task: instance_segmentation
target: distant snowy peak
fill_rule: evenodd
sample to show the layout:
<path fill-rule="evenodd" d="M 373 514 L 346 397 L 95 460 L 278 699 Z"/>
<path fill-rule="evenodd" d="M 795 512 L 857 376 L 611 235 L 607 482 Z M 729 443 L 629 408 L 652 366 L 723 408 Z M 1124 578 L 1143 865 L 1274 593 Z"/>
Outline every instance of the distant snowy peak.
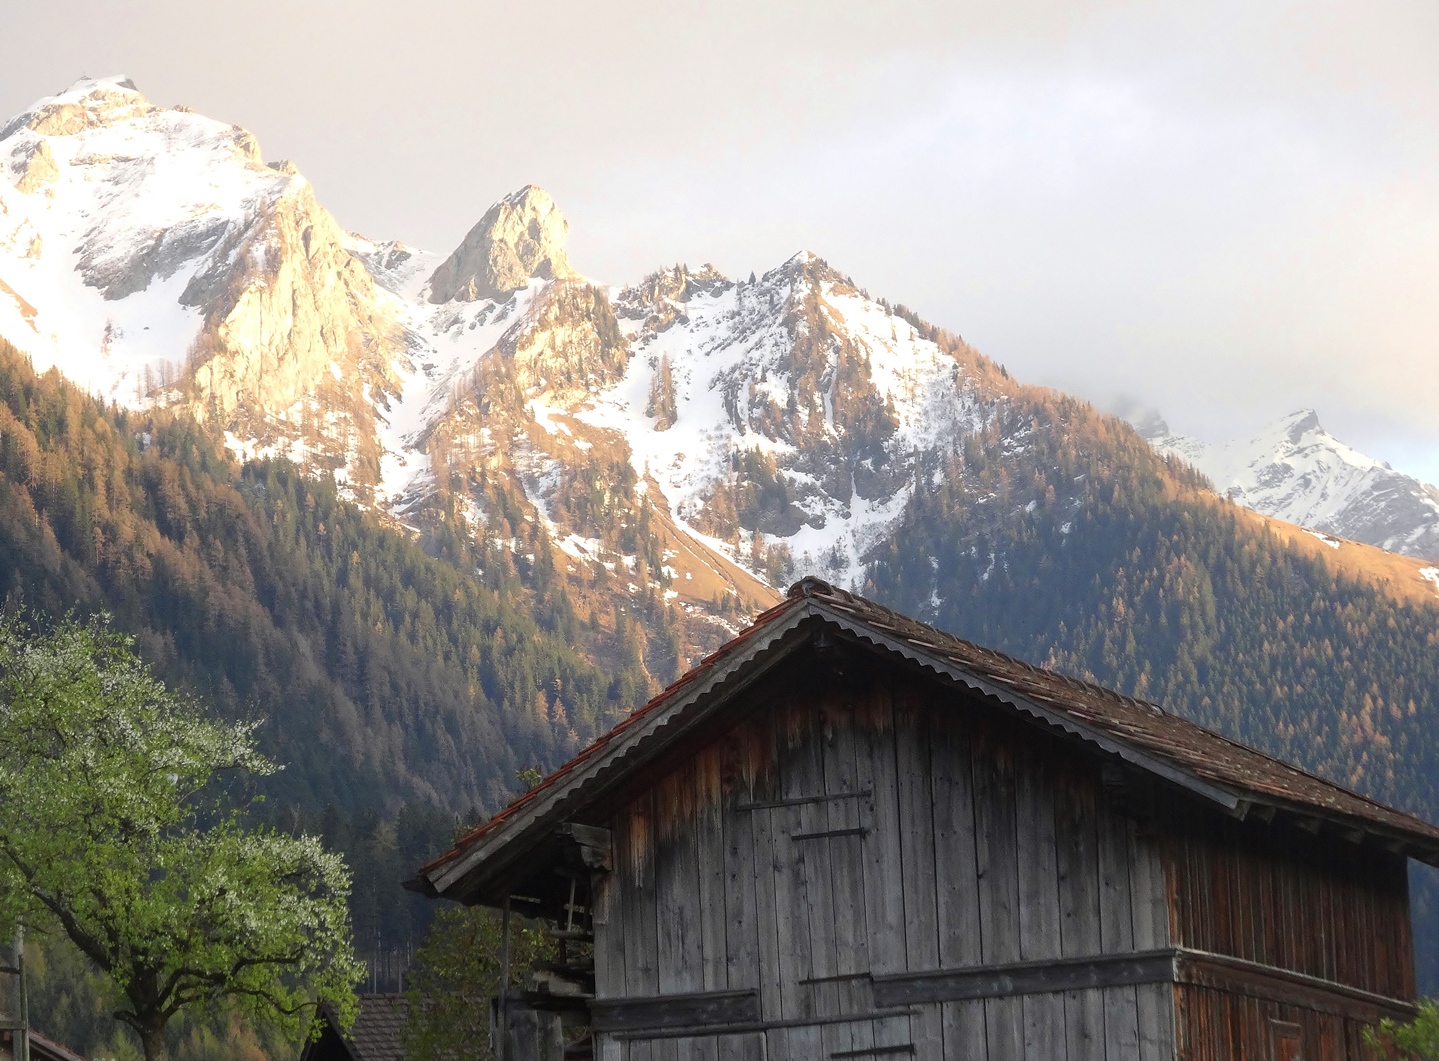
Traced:
<path fill-rule="evenodd" d="M 1406 475 L 1336 439 L 1324 429 L 1313 409 L 1303 409 L 1280 419 L 1248 441 L 1212 446 L 1188 436 L 1172 434 L 1161 419 L 1151 418 L 1136 425 L 1158 451 L 1175 455 L 1194 465 L 1213 482 L 1217 490 L 1247 508 L 1321 532 L 1425 559 L 1439 559 L 1439 489 Z"/>

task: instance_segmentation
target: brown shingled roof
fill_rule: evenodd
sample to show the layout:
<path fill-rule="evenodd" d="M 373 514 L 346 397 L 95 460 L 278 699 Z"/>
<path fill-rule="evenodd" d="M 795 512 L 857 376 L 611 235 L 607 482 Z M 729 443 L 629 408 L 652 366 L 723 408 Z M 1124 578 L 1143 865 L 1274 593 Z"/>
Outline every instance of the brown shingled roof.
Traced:
<path fill-rule="evenodd" d="M 404 1035 L 408 1014 L 406 995 L 395 993 L 371 993 L 358 995 L 359 1008 L 355 1021 L 347 1033 L 341 1033 L 333 1012 L 326 1005 L 324 1014 L 332 1029 L 340 1035 L 350 1056 L 357 1061 L 405 1061 Z"/>
<path fill-rule="evenodd" d="M 853 638 L 905 657 L 952 680 L 993 697 L 1038 722 L 1054 726 L 1140 768 L 1212 800 L 1240 818 L 1259 806 L 1378 835 L 1395 849 L 1439 866 L 1439 828 L 1225 737 L 1142 700 L 1049 671 L 950 635 L 815 578 L 806 578 L 792 586 L 786 600 L 758 616 L 753 624 L 497 815 L 460 839 L 454 849 L 422 868 L 413 885 L 432 894 L 444 894 L 474 867 L 533 828 L 551 829 L 556 814 L 574 807 L 613 770 L 623 771 L 641 746 L 663 741 L 683 729 L 701 701 L 723 701 L 723 688 L 802 624 L 813 621 L 838 627 Z"/>

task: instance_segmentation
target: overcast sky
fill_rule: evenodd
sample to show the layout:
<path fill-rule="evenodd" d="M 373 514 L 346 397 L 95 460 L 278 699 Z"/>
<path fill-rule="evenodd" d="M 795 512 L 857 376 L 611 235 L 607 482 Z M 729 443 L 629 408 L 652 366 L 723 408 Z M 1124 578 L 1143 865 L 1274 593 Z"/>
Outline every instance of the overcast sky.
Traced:
<path fill-rule="evenodd" d="M 803 247 L 816 251 L 865 287 L 960 333 L 1025 380 L 1057 386 L 1110 406 L 1125 398 L 1159 408 L 1175 427 L 1214 441 L 1251 433 L 1272 419 L 1307 404 L 1335 435 L 1434 482 L 1439 473 L 1439 3 L 1423 2 L 1102 2 L 1013 0 L 991 3 L 572 2 L 516 3 L 326 0 L 215 4 L 197 0 L 5 0 L 0 39 L 0 116 L 14 113 L 81 76 L 127 72 L 156 103 L 180 103 L 254 131 L 268 159 L 291 157 L 346 228 L 448 252 L 494 199 L 530 181 L 550 189 L 571 221 L 571 258 L 581 271 L 608 282 L 630 282 L 663 263 L 711 261 L 730 275 L 764 271 Z"/>

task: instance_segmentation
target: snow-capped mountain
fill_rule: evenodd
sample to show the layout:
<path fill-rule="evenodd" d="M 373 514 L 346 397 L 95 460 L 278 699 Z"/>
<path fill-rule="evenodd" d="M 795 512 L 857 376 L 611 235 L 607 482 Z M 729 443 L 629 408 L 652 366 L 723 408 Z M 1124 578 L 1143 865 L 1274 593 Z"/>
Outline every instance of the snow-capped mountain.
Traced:
<path fill-rule="evenodd" d="M 1333 437 L 1322 426 L 1315 411 L 1306 409 L 1284 417 L 1249 440 L 1212 446 L 1186 435 L 1172 434 L 1164 420 L 1152 416 L 1137 426 L 1157 450 L 1187 460 L 1212 481 L 1218 491 L 1247 508 L 1324 534 L 1356 541 L 1427 560 L 1439 560 L 1439 488 L 1403 474 Z"/>
<path fill-rule="evenodd" d="M 991 413 L 1007 382 L 964 343 L 870 297 L 813 254 L 800 254 L 758 278 L 735 282 L 710 269 L 666 268 L 629 287 L 606 286 L 581 276 L 568 261 L 564 215 L 545 191 L 527 186 L 492 206 L 448 257 L 342 231 L 291 163 L 264 162 L 253 134 L 180 108 L 154 107 L 127 79 L 85 79 L 4 124 L 0 137 L 0 334 L 86 388 L 122 405 L 181 407 L 217 425 L 242 457 L 282 456 L 335 475 L 350 494 L 418 530 L 455 511 L 476 534 L 493 531 L 517 504 L 571 571 L 617 573 L 623 585 L 712 616 L 723 597 L 763 604 L 797 563 L 851 583 L 865 553 L 901 515 L 924 455 L 950 451 Z M 525 551 L 508 516 L 511 547 Z"/>
<path fill-rule="evenodd" d="M 238 439 L 259 439 L 272 448 L 285 447 L 368 487 L 378 472 L 372 402 L 391 390 L 390 365 L 403 347 L 400 333 L 379 306 L 371 275 L 346 249 L 344 232 L 315 200 L 311 187 L 287 162 L 264 163 L 253 134 L 179 108 L 154 107 L 125 78 L 83 79 L 58 96 L 45 98 L 0 128 L 0 205 L 0 332 L 31 354 L 40 369 L 54 365 L 75 382 L 122 405 L 188 404 L 219 422 Z"/>
<path fill-rule="evenodd" d="M 866 557 L 893 532 L 915 492 L 943 481 L 941 467 L 972 440 L 997 432 L 1017 387 L 1002 370 L 955 337 L 869 295 L 817 256 L 802 252 L 760 276 L 733 281 L 710 268 L 666 267 L 627 287 L 587 279 L 568 260 L 565 217 L 546 191 L 528 185 L 493 205 L 448 256 L 343 231 L 290 163 L 265 163 L 250 132 L 179 109 L 152 106 L 127 79 L 84 79 L 0 127 L 0 335 L 84 387 L 124 406 L 178 408 L 214 425 L 241 457 L 285 457 L 338 481 L 349 496 L 423 535 L 446 528 L 568 579 L 573 591 L 671 604 L 704 629 L 769 601 L 794 570 L 819 571 L 843 585 L 860 581 Z M 1210 451 L 1162 431 L 1156 445 L 1194 460 L 1243 503 L 1310 527 L 1421 554 L 1439 552 L 1439 494 L 1376 465 L 1299 419 L 1245 449 Z M 1005 452 L 1021 452 L 1028 428 L 1017 420 Z"/>

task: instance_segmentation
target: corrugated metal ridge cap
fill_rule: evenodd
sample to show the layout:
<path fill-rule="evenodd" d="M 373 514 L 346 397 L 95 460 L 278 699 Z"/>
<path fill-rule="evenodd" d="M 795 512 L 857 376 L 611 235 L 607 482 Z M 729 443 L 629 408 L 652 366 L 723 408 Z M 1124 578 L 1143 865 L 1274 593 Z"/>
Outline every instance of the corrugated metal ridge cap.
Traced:
<path fill-rule="evenodd" d="M 516 798 L 494 815 L 459 838 L 451 849 L 420 868 L 417 875 L 423 878 L 464 854 L 477 842 L 512 818 L 580 767 L 598 755 L 632 728 L 704 676 L 722 660 L 740 650 L 762 630 L 782 615 L 798 606 L 798 598 L 789 597 L 758 615 L 748 627 L 705 657 L 679 678 L 527 791 Z"/>

